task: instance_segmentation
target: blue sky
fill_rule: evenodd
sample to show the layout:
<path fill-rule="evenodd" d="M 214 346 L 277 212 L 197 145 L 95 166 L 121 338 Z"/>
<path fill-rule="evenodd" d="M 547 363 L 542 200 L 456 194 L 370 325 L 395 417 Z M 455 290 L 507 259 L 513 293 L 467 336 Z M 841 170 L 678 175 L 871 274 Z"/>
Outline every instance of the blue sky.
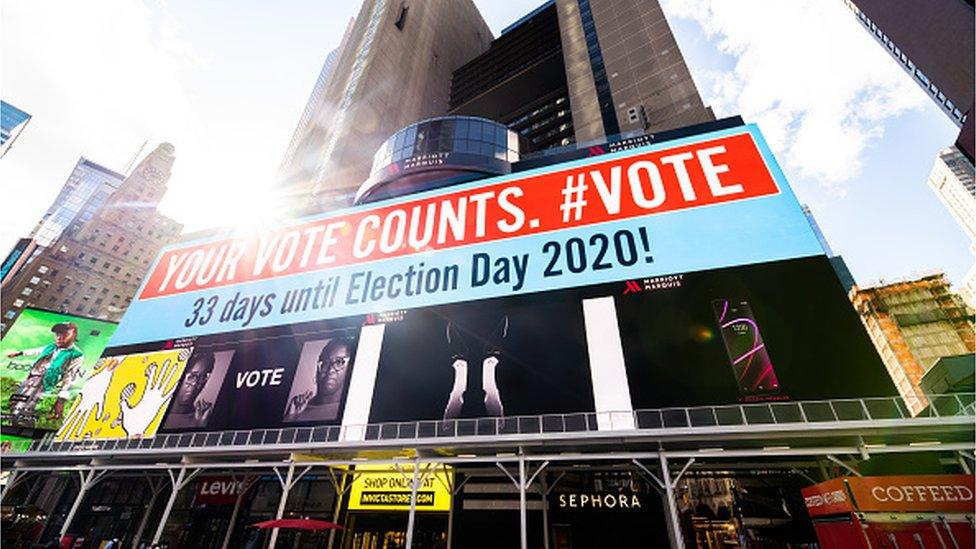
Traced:
<path fill-rule="evenodd" d="M 0 166 L 4 196 L 17 198 L 17 208 L 7 207 L 0 221 L 0 247 L 7 249 L 31 228 L 59 191 L 79 155 L 121 170 L 141 144 L 171 141 L 178 157 L 163 211 L 193 230 L 226 223 L 257 205 L 248 199 L 269 185 L 327 52 L 337 45 L 347 20 L 358 11 L 358 2 L 286 1 L 194 2 L 190 0 L 96 0 L 81 3 L 66 0 L 57 4 L 21 1 L 5 3 L 0 28 L 1 96 L 36 116 Z M 937 269 L 959 282 L 973 261 L 966 238 L 925 183 L 937 152 L 953 141 L 957 130 L 870 36 L 860 28 L 840 0 L 796 0 L 774 3 L 757 0 L 664 0 L 665 10 L 704 99 L 721 116 L 740 114 L 762 128 L 800 199 L 810 205 L 835 252 L 843 254 L 859 283 L 903 277 Z M 475 1 L 495 33 L 542 2 L 479 0 Z"/>

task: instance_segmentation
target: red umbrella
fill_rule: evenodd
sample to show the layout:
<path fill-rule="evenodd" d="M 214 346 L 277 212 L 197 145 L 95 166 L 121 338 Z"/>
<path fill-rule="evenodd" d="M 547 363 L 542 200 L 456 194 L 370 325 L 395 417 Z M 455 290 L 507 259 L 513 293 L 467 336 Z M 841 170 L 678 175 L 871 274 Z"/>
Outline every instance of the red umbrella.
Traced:
<path fill-rule="evenodd" d="M 310 519 L 278 519 L 276 520 L 269 520 L 256 523 L 251 525 L 260 529 L 280 528 L 306 530 L 312 531 L 334 529 L 344 529 L 338 524 L 329 521 Z"/>

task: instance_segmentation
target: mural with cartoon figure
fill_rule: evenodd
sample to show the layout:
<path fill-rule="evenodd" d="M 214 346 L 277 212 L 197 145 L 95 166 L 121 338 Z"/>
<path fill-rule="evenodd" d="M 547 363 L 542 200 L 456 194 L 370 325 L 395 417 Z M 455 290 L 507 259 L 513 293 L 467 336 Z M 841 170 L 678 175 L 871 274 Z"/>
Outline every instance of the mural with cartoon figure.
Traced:
<path fill-rule="evenodd" d="M 173 349 L 103 358 L 99 360 L 79 396 L 75 399 L 66 415 L 63 425 L 56 435 L 56 440 L 77 441 L 95 439 L 134 438 L 146 438 L 154 436 L 171 401 L 192 349 Z"/>

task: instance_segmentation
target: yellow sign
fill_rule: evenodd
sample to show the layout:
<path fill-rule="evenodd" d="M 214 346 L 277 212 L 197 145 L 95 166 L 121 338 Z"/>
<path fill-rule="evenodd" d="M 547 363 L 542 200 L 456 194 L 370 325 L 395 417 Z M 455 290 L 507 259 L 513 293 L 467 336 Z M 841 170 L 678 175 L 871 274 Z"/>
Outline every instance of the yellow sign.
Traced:
<path fill-rule="evenodd" d="M 413 464 L 400 465 L 400 470 L 391 465 L 357 465 L 350 493 L 348 509 L 353 510 L 392 511 L 408 511 L 410 507 L 411 491 L 411 483 L 413 479 Z M 451 503 L 451 493 L 448 487 L 453 485 L 454 477 L 452 468 L 441 465 L 420 463 L 418 473 L 419 483 L 416 499 L 416 511 L 449 511 Z"/>
<path fill-rule="evenodd" d="M 56 435 L 56 440 L 79 441 L 95 439 L 148 438 L 155 434 L 164 415 L 185 367 L 192 349 L 175 349 L 169 350 L 102 358 L 98 362 L 71 406 L 60 429 Z"/>

